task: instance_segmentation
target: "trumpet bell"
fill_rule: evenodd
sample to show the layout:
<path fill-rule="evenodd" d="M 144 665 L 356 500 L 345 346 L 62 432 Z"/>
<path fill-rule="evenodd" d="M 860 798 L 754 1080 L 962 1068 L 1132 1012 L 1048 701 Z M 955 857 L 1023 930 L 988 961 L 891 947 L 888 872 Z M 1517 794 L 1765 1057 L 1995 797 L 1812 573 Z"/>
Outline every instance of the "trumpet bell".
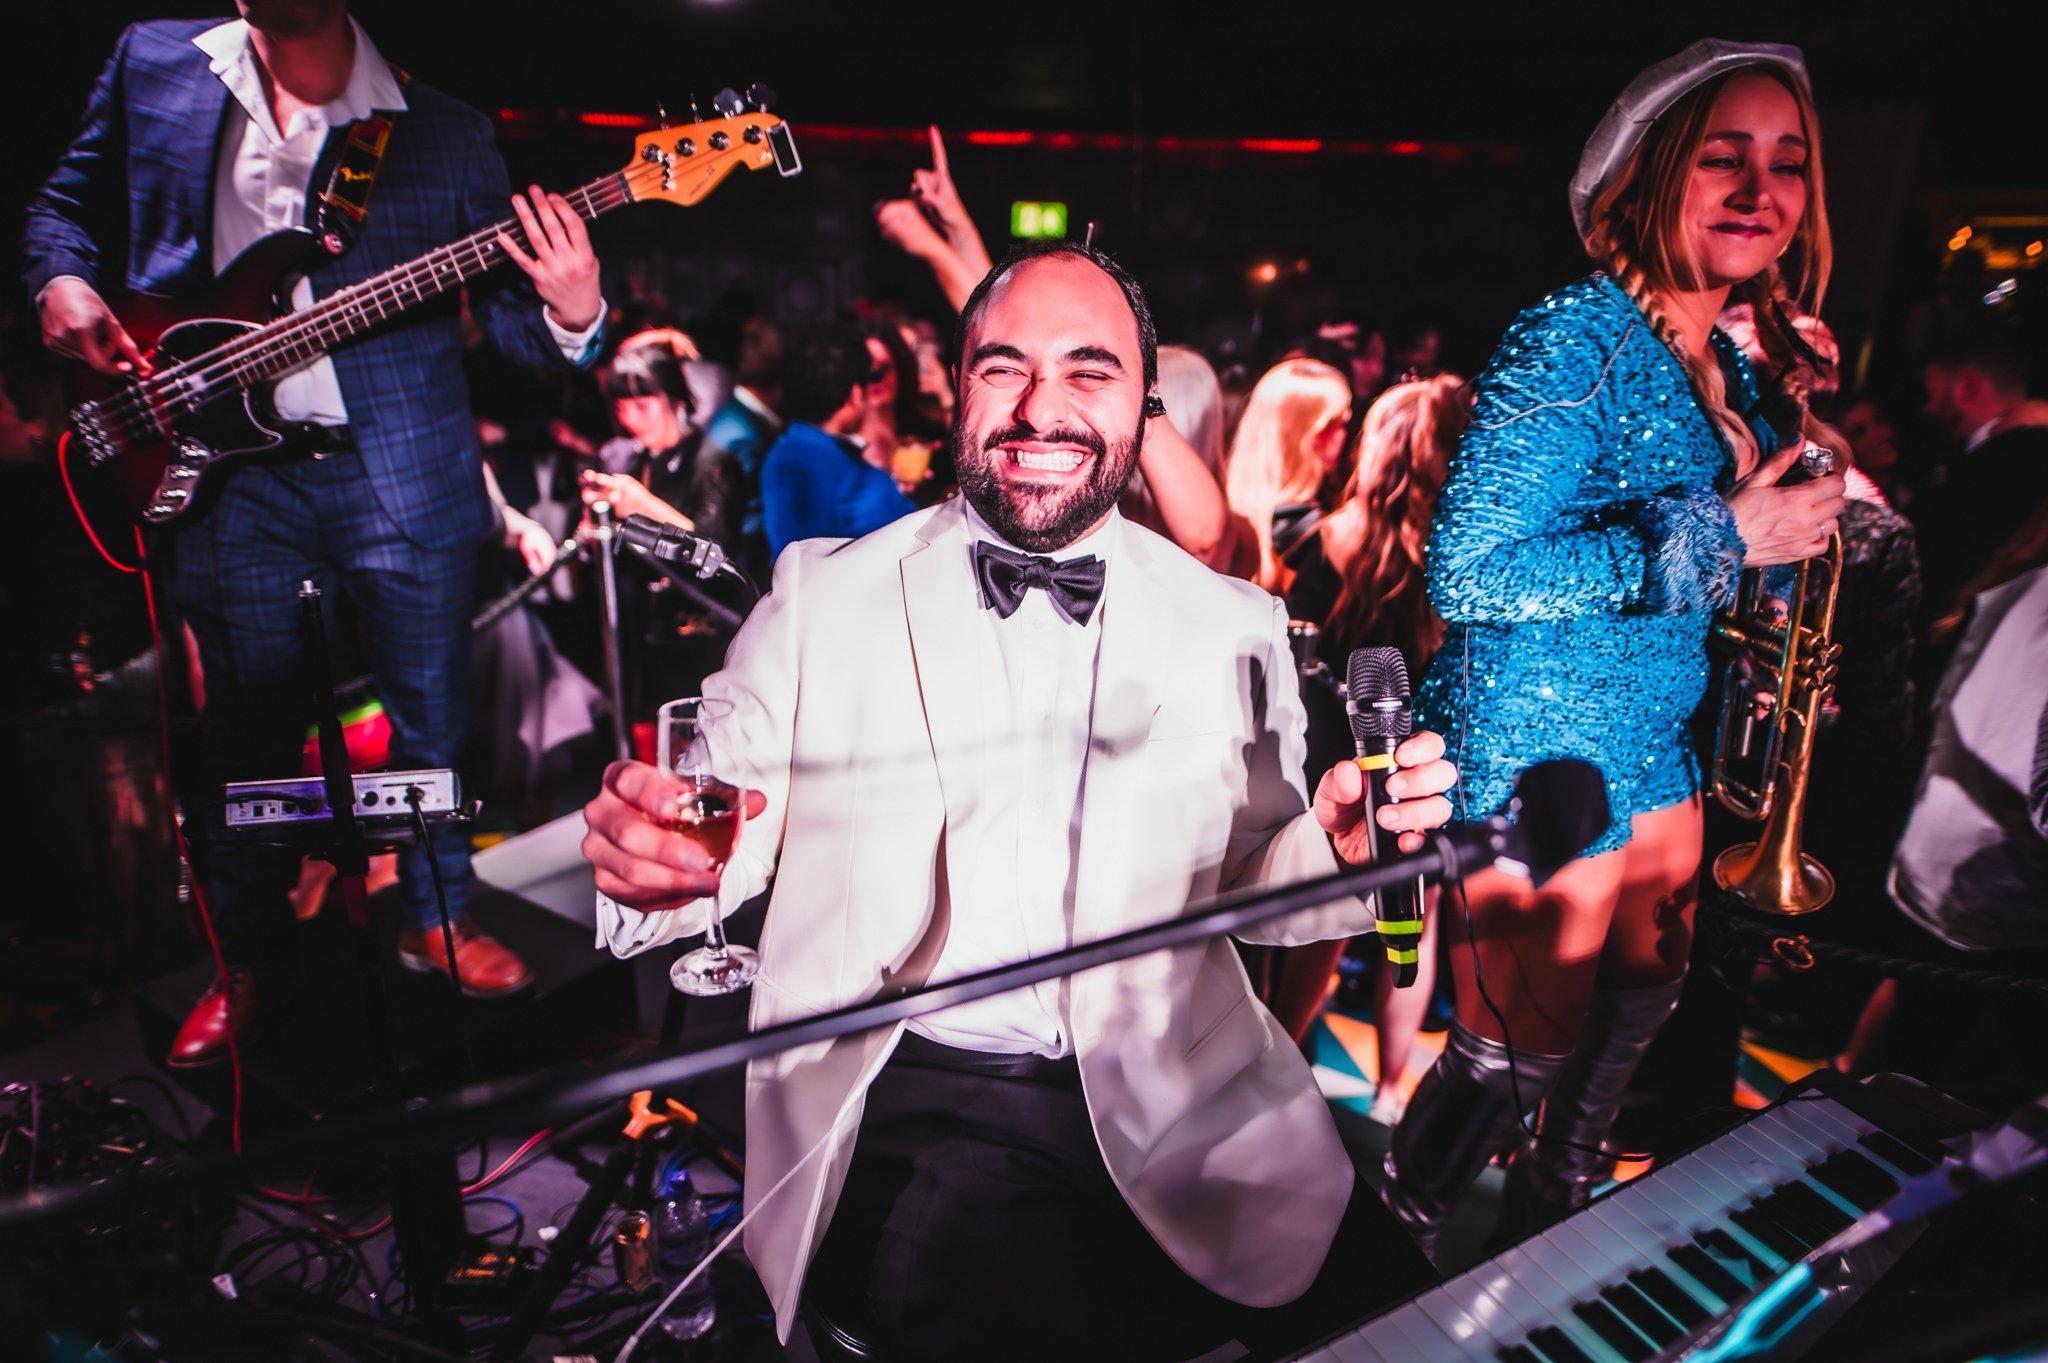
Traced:
<path fill-rule="evenodd" d="M 1759 841 L 1730 845 L 1715 858 L 1711 872 L 1717 885 L 1755 909 L 1777 916 L 1799 916 L 1819 910 L 1829 903 L 1835 891 L 1835 878 L 1817 859 L 1802 852 L 1789 857 Z"/>

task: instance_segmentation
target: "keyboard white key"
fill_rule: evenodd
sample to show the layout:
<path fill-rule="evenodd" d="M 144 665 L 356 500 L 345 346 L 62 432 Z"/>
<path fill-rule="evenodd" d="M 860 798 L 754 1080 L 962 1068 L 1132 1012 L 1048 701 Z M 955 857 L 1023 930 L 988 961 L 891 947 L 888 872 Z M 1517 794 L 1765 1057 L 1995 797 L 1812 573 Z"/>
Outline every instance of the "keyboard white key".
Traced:
<path fill-rule="evenodd" d="M 1828 1098 L 1781 1104 L 1604 1197 L 1570 1218 L 1306 1355 L 1310 1363 L 1427 1363 L 1457 1359 L 1491 1360 L 1519 1347 L 1518 1359 L 1534 1357 L 1560 1335 L 1592 1363 L 1625 1363 L 1622 1354 L 1574 1309 L 1586 1306 L 1604 1329 L 1615 1331 L 1617 1321 L 1669 1352 L 1675 1329 L 1695 1328 L 1737 1306 L 1671 1256 L 1673 1250 L 1703 1251 L 1739 1283 L 1752 1279 L 1753 1267 L 1729 1259 L 1698 1238 L 1711 1229 L 1771 1272 L 1781 1271 L 1786 1260 L 1732 1219 L 1774 1190 L 1797 1181 L 1851 1209 L 1809 1172 L 1840 1150 L 1853 1149 L 1896 1178 L 1903 1173 L 1857 1138 L 1877 1128 Z M 1639 1355 L 1644 1347 L 1630 1335 L 1623 1341 Z M 1758 1221 L 1759 1228 L 1777 1237 L 1779 1229 Z"/>
<path fill-rule="evenodd" d="M 1405 1357 L 1417 1363 L 1436 1363 L 1440 1360 L 1456 1360 L 1468 1357 L 1468 1352 L 1449 1338 L 1413 1301 L 1391 1313 L 1383 1322 L 1387 1327 L 1405 1337 L 1411 1348 Z"/>
<path fill-rule="evenodd" d="M 1597 1363 L 1616 1363 L 1620 1356 L 1591 1329 L 1569 1311 L 1570 1304 L 1592 1294 L 1596 1284 L 1561 1258 L 1539 1258 L 1518 1246 L 1500 1255 L 1500 1262 L 1538 1294 L 1551 1314 L 1545 1324 L 1560 1330 L 1583 1352 Z M 1527 1244 L 1540 1248 L 1547 1236 L 1540 1236 Z"/>
<path fill-rule="evenodd" d="M 1401 1355 L 1398 1351 L 1391 1355 L 1375 1344 L 1376 1339 L 1384 1340 L 1378 1333 L 1376 1320 L 1371 1329 L 1358 1331 L 1333 1340 L 1310 1358 L 1317 1363 L 1399 1363 Z"/>
<path fill-rule="evenodd" d="M 1495 1332 L 1496 1323 L 1512 1327 L 1499 1310 L 1489 1310 L 1490 1300 L 1477 1284 L 1459 1279 L 1439 1290 L 1425 1294 L 1416 1302 L 1444 1334 L 1457 1343 L 1467 1356 L 1482 1355 L 1519 1338 L 1521 1332 L 1514 1332 L 1504 1338 Z"/>
<path fill-rule="evenodd" d="M 1771 1110 L 1756 1120 L 1737 1128 L 1752 1138 L 1770 1142 L 1803 1162 L 1810 1163 L 1824 1157 L 1832 1145 L 1827 1138 L 1789 1119 L 1784 1108 Z"/>
<path fill-rule="evenodd" d="M 1552 1310 L 1533 1295 L 1528 1287 L 1497 1260 L 1470 1275 L 1498 1305 L 1514 1328 L 1511 1338 L 1517 1341 L 1554 1318 Z"/>

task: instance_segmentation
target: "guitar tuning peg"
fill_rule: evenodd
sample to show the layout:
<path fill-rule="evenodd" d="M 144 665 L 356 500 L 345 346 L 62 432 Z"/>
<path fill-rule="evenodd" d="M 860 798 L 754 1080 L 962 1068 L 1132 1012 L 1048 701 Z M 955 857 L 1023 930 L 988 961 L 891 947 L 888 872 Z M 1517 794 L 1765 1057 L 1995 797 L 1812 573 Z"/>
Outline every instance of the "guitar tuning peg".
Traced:
<path fill-rule="evenodd" d="M 745 107 L 739 95 L 730 88 L 723 88 L 714 97 L 712 101 L 715 111 L 723 117 L 732 118 L 741 113 Z"/>
<path fill-rule="evenodd" d="M 669 122 L 664 102 L 657 101 L 658 127 L 663 130 L 667 129 Z"/>
<path fill-rule="evenodd" d="M 697 123 L 702 121 L 695 94 L 692 92 L 690 99 L 691 118 L 693 123 Z"/>
<path fill-rule="evenodd" d="M 750 85 L 744 95 L 749 106 L 756 111 L 767 112 L 776 100 L 776 93 L 771 87 L 759 82 Z"/>

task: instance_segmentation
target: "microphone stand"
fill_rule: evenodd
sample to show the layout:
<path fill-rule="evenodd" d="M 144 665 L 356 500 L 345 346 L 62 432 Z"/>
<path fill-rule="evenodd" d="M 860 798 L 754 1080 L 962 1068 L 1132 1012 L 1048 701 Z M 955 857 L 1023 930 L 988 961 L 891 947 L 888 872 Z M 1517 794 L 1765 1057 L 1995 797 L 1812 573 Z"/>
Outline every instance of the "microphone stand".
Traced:
<path fill-rule="evenodd" d="M 298 589 L 311 706 L 316 720 L 321 768 L 332 822 L 328 851 L 340 880 L 379 1092 L 396 1097 L 402 1077 L 391 1029 L 392 1003 L 382 965 L 380 942 L 370 916 L 366 883 L 370 845 L 356 816 L 352 772 L 333 691 L 320 587 L 308 579 Z M 389 1146 L 393 1225 L 409 1289 L 428 1312 L 438 1311 L 441 1279 L 459 1252 L 465 1233 L 453 1143 L 424 1142 Z"/>
<path fill-rule="evenodd" d="M 609 501 L 600 500 L 592 503 L 589 510 L 593 523 L 601 589 L 601 632 L 605 686 L 610 710 L 615 757 L 624 760 L 633 756 L 628 717 L 626 712 L 620 638 L 620 603 L 617 573 L 613 552 L 616 529 Z"/>
<path fill-rule="evenodd" d="M 1535 846 L 1506 815 L 1434 831 L 1422 851 L 1273 888 L 1230 892 L 1170 919 L 948 981 L 892 991 L 818 1015 L 793 1019 L 688 1052 L 596 1068 L 566 1064 L 512 1079 L 476 1084 L 295 1133 L 235 1159 L 215 1156 L 142 1174 L 36 1190 L 0 1199 L 0 1232 L 30 1226 L 119 1202 L 132 1206 L 185 1196 L 194 1185 L 230 1181 L 270 1168 L 347 1151 L 433 1146 L 536 1120 L 549 1125 L 643 1090 L 676 1091 L 696 1079 L 789 1049 L 883 1026 L 1021 987 L 1157 951 L 1186 946 L 1349 896 L 1363 897 L 1418 876 L 1440 882 L 1492 864 L 1541 880 L 1581 849 L 1606 823 L 1604 795 L 1597 795 L 1598 814 L 1580 820 L 1573 810 L 1562 821 L 1588 825 L 1569 847 Z M 1545 763 L 1542 768 L 1587 767 L 1577 763 Z M 1560 822 L 1552 817 L 1536 821 L 1548 827 Z"/>

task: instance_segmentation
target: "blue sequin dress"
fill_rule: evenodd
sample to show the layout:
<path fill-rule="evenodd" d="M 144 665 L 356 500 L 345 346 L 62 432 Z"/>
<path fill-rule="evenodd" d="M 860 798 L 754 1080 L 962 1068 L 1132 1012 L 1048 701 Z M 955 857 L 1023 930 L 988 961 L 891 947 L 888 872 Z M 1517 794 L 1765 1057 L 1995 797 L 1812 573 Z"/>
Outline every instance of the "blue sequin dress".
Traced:
<path fill-rule="evenodd" d="M 1480 818 L 1504 808 L 1519 772 L 1544 758 L 1574 757 L 1593 762 L 1606 777 L 1613 821 L 1586 855 L 1615 850 L 1629 841 L 1631 816 L 1683 802 L 1699 789 L 1699 761 L 1687 725 L 1709 682 L 1707 641 L 1712 613 L 1732 603 L 1745 550 L 1721 492 L 1734 476 L 1730 449 L 1698 402 L 1681 364 L 1620 286 L 1602 273 L 1561 288 L 1515 319 L 1477 383 L 1475 408 L 1436 512 L 1427 559 L 1428 593 L 1449 628 L 1417 695 L 1418 722 L 1442 733 L 1461 775 L 1454 793 L 1460 818 Z M 1754 410 L 1756 381 L 1741 353 L 1717 329 L 1712 338 L 1736 410 Z M 1752 421 L 1765 452 L 1777 444 L 1767 425 Z"/>

